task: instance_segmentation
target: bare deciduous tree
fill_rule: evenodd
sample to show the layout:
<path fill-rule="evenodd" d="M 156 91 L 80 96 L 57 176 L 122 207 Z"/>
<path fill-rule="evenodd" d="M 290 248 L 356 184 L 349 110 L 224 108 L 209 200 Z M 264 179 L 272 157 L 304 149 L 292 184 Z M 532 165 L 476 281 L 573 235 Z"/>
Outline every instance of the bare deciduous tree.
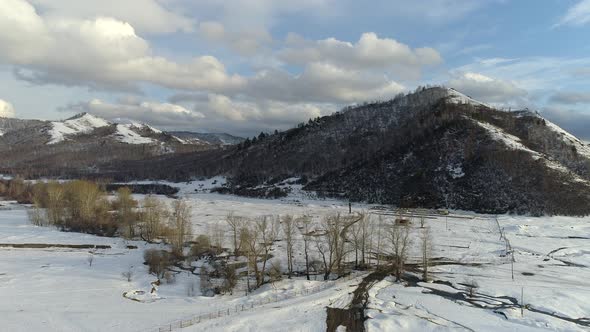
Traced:
<path fill-rule="evenodd" d="M 409 233 L 410 227 L 406 224 L 395 223 L 395 224 L 388 227 L 387 232 L 389 239 L 391 247 L 392 253 L 392 266 L 396 277 L 396 281 L 400 281 L 404 272 L 405 268 L 405 263 L 407 259 L 410 242 Z"/>
<path fill-rule="evenodd" d="M 163 231 L 163 223 L 168 214 L 168 209 L 164 203 L 154 196 L 149 195 L 143 199 L 141 213 L 142 223 L 140 226 L 142 239 L 146 241 L 151 242 L 161 235 Z"/>
<path fill-rule="evenodd" d="M 255 276 L 258 276 L 258 267 L 257 260 L 259 253 L 260 247 L 258 244 L 259 238 L 256 233 L 252 228 L 254 227 L 243 226 L 240 232 L 240 240 L 243 244 L 246 252 L 247 260 L 247 278 L 246 276 L 247 284 L 247 291 L 250 292 L 250 272 L 253 268 Z"/>
<path fill-rule="evenodd" d="M 49 182 L 46 189 L 47 195 L 47 216 L 49 224 L 54 225 L 60 226 L 64 223 L 65 215 L 65 190 L 64 186 L 56 182 Z"/>
<path fill-rule="evenodd" d="M 376 235 L 375 254 L 376 262 L 376 266 L 378 270 L 380 267 L 382 251 L 383 246 L 384 238 L 382 235 L 382 232 L 384 224 L 383 216 L 379 216 L 376 223 L 371 223 L 372 232 L 377 234 Z"/>
<path fill-rule="evenodd" d="M 297 219 L 297 224 L 303 239 L 304 246 L 305 266 L 306 272 L 306 276 L 307 280 L 310 280 L 309 269 L 310 265 L 309 252 L 309 246 L 311 238 L 311 230 L 310 228 L 311 220 L 308 216 L 304 216 Z"/>
<path fill-rule="evenodd" d="M 294 238 L 296 229 L 296 225 L 295 221 L 291 215 L 285 215 L 282 219 L 282 226 L 284 237 L 286 244 L 287 262 L 288 276 L 289 280 L 292 276 L 293 270 L 293 252 Z"/>
<path fill-rule="evenodd" d="M 209 229 L 210 237 L 212 246 L 216 252 L 220 252 L 223 248 L 224 244 L 225 233 L 223 227 L 218 223 L 214 223 Z"/>
<path fill-rule="evenodd" d="M 366 253 L 370 244 L 369 218 L 367 214 L 363 213 L 358 216 L 360 216 L 360 220 L 352 225 L 349 232 L 353 246 L 355 254 L 355 267 L 366 267 Z M 360 261 L 359 258 L 359 252 L 360 254 Z"/>
<path fill-rule="evenodd" d="M 423 271 L 422 278 L 425 282 L 429 281 L 429 268 L 430 260 L 432 252 L 432 239 L 430 229 L 431 228 L 427 227 L 422 229 L 421 242 L 422 259 L 422 263 Z"/>
<path fill-rule="evenodd" d="M 355 267 L 359 267 L 359 252 L 361 249 L 361 230 L 360 223 L 354 224 L 351 228 L 349 233 L 351 238 L 351 244 L 352 244 L 355 256 Z"/>
<path fill-rule="evenodd" d="M 120 228 L 124 228 L 122 233 L 125 238 L 131 239 L 135 237 L 135 225 L 137 221 L 137 215 L 135 209 L 138 204 L 136 200 L 132 198 L 132 193 L 130 189 L 126 187 L 118 188 L 115 201 L 113 203 L 117 213 L 116 214 L 118 223 Z"/>
<path fill-rule="evenodd" d="M 260 235 L 260 239 L 259 244 L 262 249 L 263 258 L 261 270 L 257 278 L 257 287 L 260 287 L 264 282 L 264 278 L 266 270 L 267 263 L 270 256 L 270 251 L 272 250 L 274 243 L 277 239 L 278 235 L 278 227 L 279 219 L 272 216 L 264 216 L 256 219 L 255 222 L 255 232 Z"/>
<path fill-rule="evenodd" d="M 346 253 L 347 233 L 350 227 L 362 219 L 362 215 L 360 216 L 343 217 L 339 214 L 326 217 L 322 221 L 321 227 L 322 226 L 324 233 L 322 237 L 316 237 L 315 243 L 324 265 L 324 280 L 327 280 L 332 272 L 336 268 L 340 274 L 342 271 L 342 263 Z"/>
<path fill-rule="evenodd" d="M 256 287 L 260 287 L 264 282 L 264 278 L 266 270 L 267 262 L 270 257 L 270 252 L 278 235 L 278 220 L 271 216 L 264 216 L 256 218 L 256 219 L 251 226 L 242 228 L 241 237 L 245 245 L 249 262 L 248 266 L 252 268 L 256 278 Z M 262 265 L 258 266 L 258 258 L 262 257 Z"/>
<path fill-rule="evenodd" d="M 166 272 L 168 267 L 172 264 L 172 261 L 170 253 L 164 250 L 153 249 L 149 249 L 144 252 L 144 258 L 149 268 L 149 272 L 160 278 L 164 277 L 164 273 Z"/>
<path fill-rule="evenodd" d="M 232 234 L 234 253 L 235 259 L 238 257 L 241 246 L 240 236 L 240 232 L 244 224 L 245 218 L 239 216 L 235 216 L 231 211 L 226 217 L 226 222 L 229 226 Z"/>
<path fill-rule="evenodd" d="M 172 211 L 169 222 L 171 230 L 170 241 L 175 252 L 182 255 L 183 251 L 183 247 L 186 239 L 192 232 L 191 219 L 192 209 L 189 203 L 184 200 L 175 200 L 172 205 Z"/>

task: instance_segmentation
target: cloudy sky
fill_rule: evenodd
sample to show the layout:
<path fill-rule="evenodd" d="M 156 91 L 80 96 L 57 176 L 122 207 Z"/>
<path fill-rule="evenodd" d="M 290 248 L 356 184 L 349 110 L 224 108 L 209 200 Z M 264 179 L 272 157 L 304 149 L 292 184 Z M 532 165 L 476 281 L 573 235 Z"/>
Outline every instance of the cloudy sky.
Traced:
<path fill-rule="evenodd" d="M 384 0 L 363 1 L 349 0 L 25 0 L 0 0 L 0 116 L 15 116 L 23 118 L 62 119 L 84 110 L 111 119 L 133 119 L 163 128 L 253 135 L 257 132 L 288 128 L 311 117 L 330 114 L 343 106 L 369 100 L 381 100 L 426 84 L 445 84 L 482 101 L 513 108 L 524 107 L 535 109 L 580 137 L 590 140 L 590 0 L 424 0 L 418 1 Z"/>

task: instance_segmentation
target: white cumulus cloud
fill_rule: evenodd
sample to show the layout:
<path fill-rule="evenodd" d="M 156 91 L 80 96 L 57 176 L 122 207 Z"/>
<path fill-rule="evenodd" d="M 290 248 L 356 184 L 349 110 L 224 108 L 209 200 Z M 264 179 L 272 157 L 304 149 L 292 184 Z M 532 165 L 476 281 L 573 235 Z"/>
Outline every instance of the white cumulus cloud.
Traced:
<path fill-rule="evenodd" d="M 469 72 L 463 73 L 456 73 L 454 78 L 449 81 L 447 85 L 460 91 L 476 99 L 484 102 L 504 104 L 507 105 L 513 103 L 518 104 L 527 95 L 527 91 L 519 87 L 514 82 L 493 78 L 479 73 Z"/>
<path fill-rule="evenodd" d="M 183 63 L 174 62 L 164 57 L 153 55 L 148 41 L 138 36 L 133 26 L 128 23 L 109 17 L 99 17 L 91 19 L 41 17 L 34 7 L 24 0 L 3 0 L 0 4 L 0 42 L 3 46 L 0 50 L 0 61 L 18 66 L 17 72 L 20 78 L 39 84 L 48 83 L 67 85 L 84 85 L 94 87 L 114 89 L 121 88 L 131 89 L 136 87 L 138 83 L 146 82 L 174 89 L 231 89 L 243 83 L 243 79 L 237 75 L 228 75 L 222 62 L 211 56 L 200 56 Z"/>
<path fill-rule="evenodd" d="M 420 71 L 423 66 L 441 64 L 442 56 L 434 48 L 417 48 L 413 49 L 407 45 L 390 38 L 381 38 L 374 33 L 368 32 L 362 34 L 356 44 L 331 38 L 315 41 L 306 40 L 299 36 L 292 34 L 287 37 L 287 47 L 279 52 L 279 58 L 290 64 L 305 64 L 315 62 L 326 63 L 348 69 L 391 69 L 391 71 L 402 75 L 408 72 L 415 73 Z"/>
<path fill-rule="evenodd" d="M 10 118 L 15 116 L 15 111 L 13 105 L 10 103 L 1 99 L 0 100 L 0 117 Z"/>
<path fill-rule="evenodd" d="M 102 0 L 98 1 L 94 0 L 31 0 L 32 4 L 43 10 L 45 16 L 59 18 L 76 17 L 76 18 L 92 20 L 98 16 L 112 17 L 121 21 L 127 22 L 143 33 L 157 34 L 166 33 L 172 33 L 178 31 L 191 32 L 194 28 L 194 19 L 190 18 L 184 14 L 172 8 L 166 8 L 165 2 L 156 0 Z"/>

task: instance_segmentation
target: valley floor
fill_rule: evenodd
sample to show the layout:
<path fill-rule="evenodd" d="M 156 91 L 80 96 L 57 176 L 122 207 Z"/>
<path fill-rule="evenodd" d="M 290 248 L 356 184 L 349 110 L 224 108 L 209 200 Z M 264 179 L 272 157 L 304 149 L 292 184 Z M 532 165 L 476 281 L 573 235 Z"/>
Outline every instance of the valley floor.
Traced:
<path fill-rule="evenodd" d="M 8 331 L 153 331 L 182 319 L 235 309 L 229 316 L 205 320 L 186 329 L 192 331 L 326 331 L 326 307 L 345 308 L 349 305 L 354 291 L 365 274 L 327 284 L 318 280 L 307 281 L 302 278 L 287 279 L 265 286 L 248 296 L 238 290 L 232 295 L 210 297 L 200 296 L 199 277 L 185 271 L 179 272 L 173 284 L 162 284 L 151 294 L 153 278 L 143 263 L 143 250 L 157 245 L 136 241 L 61 232 L 53 228 L 32 226 L 28 221 L 25 207 L 0 201 L 0 273 L 0 329 Z M 457 330 L 484 331 L 492 330 L 529 331 L 541 330 L 590 331 L 590 218 L 550 217 L 543 218 L 500 216 L 497 224 L 494 217 L 454 212 L 450 217 L 439 216 L 426 219 L 426 225 L 432 229 L 433 245 L 431 276 L 434 282 L 424 283 L 412 279 L 398 284 L 389 276 L 369 288 L 365 327 L 369 331 L 434 331 Z M 185 191 L 193 206 L 193 233 L 198 234 L 208 233 L 216 224 L 225 226 L 224 218 L 229 212 L 248 217 L 270 214 L 310 215 L 316 221 L 331 213 L 348 213 L 348 204 L 344 202 L 313 200 L 257 200 Z M 419 222 L 412 225 L 413 248 L 410 255 L 410 263 L 419 263 Z M 302 243 L 296 243 L 295 269 L 303 270 Z M 276 260 L 284 260 L 284 244 L 279 242 L 273 253 Z M 506 255 L 506 237 L 514 253 L 513 270 L 510 254 Z M 76 245 L 103 245 L 111 248 L 99 249 L 81 248 Z M 62 244 L 60 248 L 33 246 L 29 244 Z M 121 274 L 133 270 L 132 282 L 128 282 Z M 371 211 L 369 206 L 355 206 L 355 210 Z M 471 295 L 466 284 L 478 284 Z M 188 296 L 190 286 L 196 288 L 196 295 Z M 521 297 L 526 305 L 521 312 Z M 87 258 L 93 255 L 92 267 Z M 421 276 L 417 267 L 414 275 Z M 227 232 L 227 247 L 230 242 Z"/>

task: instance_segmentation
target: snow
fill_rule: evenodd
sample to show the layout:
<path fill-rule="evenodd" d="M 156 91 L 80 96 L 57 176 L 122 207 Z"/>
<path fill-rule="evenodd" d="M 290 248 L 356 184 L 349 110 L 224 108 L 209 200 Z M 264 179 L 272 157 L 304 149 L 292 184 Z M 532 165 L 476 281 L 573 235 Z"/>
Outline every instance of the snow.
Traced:
<path fill-rule="evenodd" d="M 157 134 L 159 134 L 163 133 L 162 131 L 147 124 L 142 123 L 132 122 L 132 123 L 128 125 L 130 129 L 131 128 L 143 130 L 146 129 L 151 131 Z"/>
<path fill-rule="evenodd" d="M 565 144 L 575 147 L 578 154 L 590 160 L 590 146 L 569 133 L 560 127 L 555 124 L 551 122 L 546 120 L 546 124 L 548 128 L 555 132 L 559 134 Z"/>
<path fill-rule="evenodd" d="M 52 127 L 49 131 L 51 138 L 47 144 L 56 144 L 65 140 L 69 137 L 85 133 L 91 133 L 94 129 L 112 125 L 108 121 L 86 113 L 62 122 L 51 122 Z M 130 144 L 149 144 L 154 142 L 155 140 L 151 138 L 142 136 L 134 130 L 148 130 L 158 135 L 163 132 L 146 124 L 136 123 L 128 124 L 116 124 L 116 133 L 113 134 L 120 142 Z"/>
<path fill-rule="evenodd" d="M 456 301 L 431 293 L 436 290 L 457 294 L 466 288 L 460 284 L 474 279 L 479 285 L 478 294 L 499 298 L 505 296 L 519 299 L 523 287 L 525 303 L 536 309 L 575 319 L 585 317 L 590 313 L 590 283 L 588 271 L 590 264 L 590 218 L 499 216 L 499 228 L 492 216 L 453 211 L 449 216 L 429 216 L 425 225 L 433 230 L 433 257 L 447 265 L 431 266 L 431 277 L 451 284 L 419 283 L 414 286 L 400 284 L 388 277 L 369 291 L 368 331 L 442 331 L 460 329 L 537 331 L 541 330 L 583 331 L 585 327 L 548 315 L 525 310 L 522 318 L 519 308 L 493 309 L 478 308 L 464 301 Z M 232 295 L 209 297 L 200 296 L 198 290 L 199 277 L 183 273 L 178 273 L 175 284 L 162 284 L 150 295 L 151 283 L 155 278 L 148 274 L 142 258 L 143 250 L 153 246 L 142 242 L 65 232 L 29 224 L 24 207 L 8 202 L 0 202 L 0 243 L 91 244 L 109 245 L 112 249 L 96 249 L 92 268 L 88 264 L 89 250 L 60 248 L 30 249 L 0 247 L 0 315 L 3 329 L 10 331 L 147 331 L 179 319 L 239 306 L 315 287 L 325 282 L 295 278 L 267 285 L 247 296 L 237 291 Z M 346 308 L 359 281 L 354 279 L 336 283 L 320 291 L 258 306 L 229 316 L 202 322 L 185 330 L 194 331 L 326 331 L 326 306 Z M 229 212 L 248 217 L 272 214 L 309 215 L 315 224 L 327 214 L 348 213 L 348 202 L 304 199 L 264 200 L 206 193 L 206 189 L 224 182 L 221 178 L 179 184 L 182 194 L 193 206 L 192 224 L 195 234 L 207 233 L 213 226 L 221 224 Z M 411 236 L 413 241 L 409 262 L 420 262 L 419 237 L 422 230 L 414 219 Z M 505 256 L 505 241 L 499 237 L 500 227 L 512 244 L 515 261 L 512 281 L 510 258 Z M 281 239 L 271 254 L 285 267 L 285 247 Z M 295 243 L 295 268 L 301 271 L 303 264 L 301 240 Z M 188 296 L 186 289 L 189 282 L 196 283 L 197 296 Z M 130 283 L 120 275 L 131 267 L 135 274 Z M 354 204 L 354 211 L 369 211 L 370 206 Z M 225 245 L 229 247 L 231 234 L 226 233 Z M 136 245 L 140 249 L 127 249 L 127 245 Z"/>
<path fill-rule="evenodd" d="M 461 93 L 454 89 L 448 87 L 447 92 L 447 101 L 457 104 L 469 104 L 479 106 L 491 107 L 490 106 L 484 103 L 478 101 L 462 93 Z"/>
<path fill-rule="evenodd" d="M 154 140 L 148 137 L 144 137 L 139 134 L 132 129 L 137 127 L 132 124 L 123 125 L 125 124 L 116 124 L 116 133 L 113 134 L 120 142 L 130 144 L 149 144 L 154 142 Z"/>
<path fill-rule="evenodd" d="M 94 116 L 86 113 L 62 122 L 51 122 L 52 128 L 48 131 L 51 137 L 49 142 L 46 144 L 56 144 L 67 139 L 67 137 L 85 133 L 91 133 L 94 129 L 110 125 L 110 123 L 103 119 Z"/>
<path fill-rule="evenodd" d="M 182 144 L 189 144 L 188 142 L 176 136 L 173 136 L 174 140 L 175 139 Z"/>
<path fill-rule="evenodd" d="M 541 155 L 537 152 L 526 147 L 521 141 L 518 137 L 505 132 L 504 130 L 489 123 L 473 120 L 476 124 L 487 130 L 489 134 L 494 140 L 499 141 L 503 143 L 508 147 L 515 150 L 521 150 L 526 151 L 532 154 L 537 159 L 541 158 Z"/>
<path fill-rule="evenodd" d="M 590 255 L 590 242 L 575 237 L 590 234 L 590 218 L 548 217 L 541 218 L 501 216 L 499 222 L 513 247 L 515 260 L 513 281 L 509 261 L 495 260 L 499 253 L 494 245 L 493 233 L 499 234 L 491 222 L 486 226 L 484 215 L 468 222 L 453 220 L 448 230 L 444 230 L 434 239 L 435 257 L 463 257 L 465 263 L 480 263 L 480 266 L 459 265 L 442 265 L 431 268 L 434 279 L 452 283 L 453 287 L 442 284 L 420 283 L 415 287 L 406 287 L 387 278 L 371 290 L 370 297 L 368 331 L 405 330 L 435 331 L 462 328 L 478 331 L 495 330 L 531 330 L 586 331 L 584 327 L 547 315 L 525 310 L 522 318 L 519 307 L 493 310 L 477 308 L 464 301 L 458 301 L 431 294 L 429 289 L 439 289 L 454 294 L 466 288 L 460 284 L 474 280 L 480 285 L 476 293 L 498 298 L 500 304 L 502 295 L 512 297 L 520 301 L 522 289 L 525 303 L 534 308 L 576 319 L 589 316 L 590 310 L 590 284 L 587 279 L 587 267 L 573 266 L 562 263 L 562 259 L 581 265 L 588 262 Z M 457 239 L 469 240 L 467 249 L 458 249 Z M 562 247 L 568 248 L 550 255 L 553 250 Z M 488 239 L 476 238 L 486 233 L 487 227 Z M 502 312 L 507 318 L 494 311 Z"/>
<path fill-rule="evenodd" d="M 455 179 L 463 177 L 465 174 L 463 170 L 461 165 L 447 165 L 447 170 L 453 179 Z"/>
<path fill-rule="evenodd" d="M 530 149 L 525 146 L 518 137 L 505 132 L 504 130 L 489 123 L 473 120 L 473 122 L 485 129 L 494 140 L 501 142 L 510 149 L 526 151 L 532 155 L 533 159 L 537 160 L 541 159 L 545 164 L 548 167 L 568 175 L 576 182 L 585 183 L 590 185 L 590 182 L 574 173 L 565 166 L 556 161 L 550 159 L 545 155 Z M 585 150 L 580 149 L 580 153 L 586 153 Z M 588 154 L 589 158 L 590 154 Z"/>

